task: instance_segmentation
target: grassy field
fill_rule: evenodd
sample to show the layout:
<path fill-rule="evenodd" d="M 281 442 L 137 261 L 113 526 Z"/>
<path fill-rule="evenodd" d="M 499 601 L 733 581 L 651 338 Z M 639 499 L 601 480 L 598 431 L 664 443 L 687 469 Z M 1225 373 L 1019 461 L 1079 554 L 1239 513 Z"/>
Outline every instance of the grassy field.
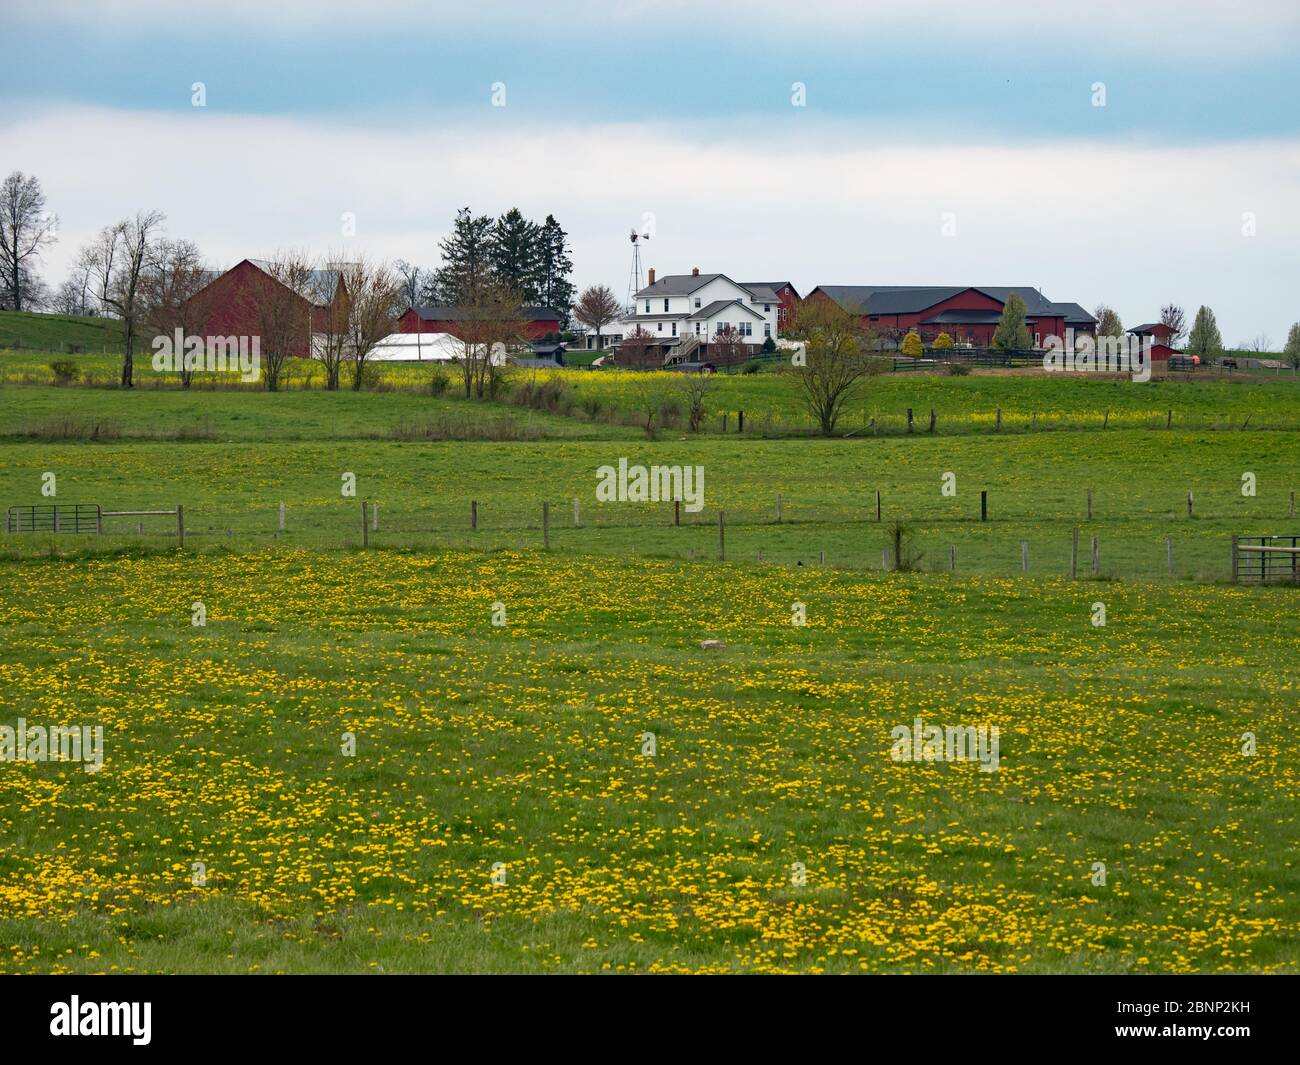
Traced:
<path fill-rule="evenodd" d="M 99 773 L 51 763 L 6 765 L 0 788 L 0 893 L 9 971 L 1083 971 L 1088 972 L 1295 971 L 1300 893 L 1295 863 L 1297 743 L 1292 594 L 1128 585 L 1107 588 L 1108 627 L 1089 624 L 1093 591 L 1065 581 L 942 580 L 633 560 L 601 562 L 534 552 L 332 554 L 284 552 L 28 562 L 0 566 L 6 718 L 103 723 L 107 756 Z M 1001 767 L 891 761 L 890 729 L 914 720 L 998 726 Z M 794 600 L 807 604 L 807 626 L 790 624 Z M 207 627 L 191 625 L 194 600 L 207 605 Z M 1240 753 L 1243 732 L 1259 737 L 1254 757 Z M 724 639 L 724 650 L 701 651 L 700 638 Z"/>
<path fill-rule="evenodd" d="M 0 311 L 0 348 L 36 349 L 29 353 L 33 362 L 48 361 L 52 353 L 84 353 L 88 355 L 121 352 L 123 344 L 122 326 L 120 320 L 104 317 L 69 316 L 39 313 Z"/>
<path fill-rule="evenodd" d="M 0 502 L 40 504 L 43 475 L 56 474 L 57 500 L 145 510 L 184 504 L 187 549 L 176 550 L 172 519 L 111 520 L 105 537 L 6 535 L 0 555 L 0 723 L 104 725 L 106 761 L 98 773 L 58 762 L 0 762 L 0 971 L 636 971 L 1099 972 L 1298 971 L 1296 589 L 1227 586 L 1231 535 L 1294 532 L 1300 392 L 1290 382 L 1133 385 L 1011 377 L 871 379 L 867 403 L 945 411 L 935 435 L 891 427 L 838 440 L 664 430 L 655 441 L 616 417 L 636 377 L 572 374 L 578 386 L 609 391 L 606 417 L 434 397 L 413 387 L 373 393 L 138 390 L 10 384 L 0 390 Z M 596 470 L 618 462 L 704 465 L 705 507 L 674 527 L 669 504 L 597 503 Z M 1000 767 L 892 761 L 889 730 L 915 721 L 1000 728 Z M 715 414 L 724 401 L 796 411 L 788 379 L 765 375 L 723 381 Z M 880 572 L 893 520 L 908 524 L 921 572 Z M 1083 542 L 1100 541 L 1100 578 L 1067 580 L 1072 528 Z M 360 499 L 379 502 L 379 523 L 361 552 Z M 726 511 L 726 563 L 718 562 L 717 510 Z M 541 550 L 541 503 L 550 503 L 550 551 Z M 1004 408 L 1003 434 L 981 420 L 990 406 Z M 342 474 L 356 474 L 356 497 L 341 495 Z M 990 521 L 979 522 L 979 491 L 989 492 Z"/>

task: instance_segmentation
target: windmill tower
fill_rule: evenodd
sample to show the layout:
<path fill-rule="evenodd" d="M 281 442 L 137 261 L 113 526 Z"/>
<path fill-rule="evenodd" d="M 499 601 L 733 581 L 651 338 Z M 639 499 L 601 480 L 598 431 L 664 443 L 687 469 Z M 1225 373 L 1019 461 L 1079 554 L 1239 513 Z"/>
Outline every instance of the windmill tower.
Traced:
<path fill-rule="evenodd" d="M 633 253 L 627 303 L 628 313 L 635 313 L 636 292 L 640 290 L 644 285 L 640 253 L 641 242 L 650 240 L 649 232 L 639 234 L 635 228 L 632 228 L 629 236 Z"/>

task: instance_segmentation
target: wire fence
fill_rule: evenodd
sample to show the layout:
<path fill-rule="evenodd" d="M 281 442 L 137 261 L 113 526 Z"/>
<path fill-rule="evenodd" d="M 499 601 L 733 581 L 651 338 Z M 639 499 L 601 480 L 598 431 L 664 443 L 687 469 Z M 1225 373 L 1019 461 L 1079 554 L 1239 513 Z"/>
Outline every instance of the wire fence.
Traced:
<path fill-rule="evenodd" d="M 1228 581 L 1245 572 L 1237 545 L 1296 534 L 1293 492 L 1276 511 L 1276 529 L 1241 531 L 1241 516 L 1212 505 L 1202 514 L 1191 491 L 1177 508 L 1128 508 L 1111 515 L 1094 514 L 1090 492 L 1083 514 L 1036 513 L 1013 497 L 991 500 L 985 492 L 957 513 L 937 506 L 902 509 L 871 491 L 856 503 L 804 502 L 780 492 L 767 501 L 731 499 L 721 508 L 696 509 L 685 501 L 591 503 L 578 499 L 522 501 L 518 498 L 457 499 L 418 505 L 357 499 L 329 503 L 268 505 L 265 509 L 221 511 L 190 506 L 158 511 L 103 511 L 98 532 L 68 523 L 56 534 L 50 518 L 36 528 L 8 522 L 7 546 L 13 556 L 77 548 L 93 551 L 126 547 L 253 550 L 279 545 L 321 550 L 379 549 L 430 552 L 443 550 L 550 551 L 576 555 L 624 554 L 703 561 L 895 571 L 899 569 L 998 576 L 1062 576 L 1109 579 Z M 1269 569 L 1267 581 L 1284 581 L 1294 570 L 1288 556 L 1287 569 Z"/>

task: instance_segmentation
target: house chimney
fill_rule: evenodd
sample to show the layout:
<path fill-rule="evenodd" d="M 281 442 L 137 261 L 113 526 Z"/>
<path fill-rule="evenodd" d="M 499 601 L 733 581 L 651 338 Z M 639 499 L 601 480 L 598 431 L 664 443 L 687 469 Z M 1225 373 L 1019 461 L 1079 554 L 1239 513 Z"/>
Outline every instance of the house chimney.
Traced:
<path fill-rule="evenodd" d="M 653 285 L 655 282 L 655 268 L 649 268 L 648 275 L 648 281 L 649 285 Z"/>
<path fill-rule="evenodd" d="M 694 267 L 692 270 L 692 276 L 698 277 L 700 272 L 698 267 Z"/>

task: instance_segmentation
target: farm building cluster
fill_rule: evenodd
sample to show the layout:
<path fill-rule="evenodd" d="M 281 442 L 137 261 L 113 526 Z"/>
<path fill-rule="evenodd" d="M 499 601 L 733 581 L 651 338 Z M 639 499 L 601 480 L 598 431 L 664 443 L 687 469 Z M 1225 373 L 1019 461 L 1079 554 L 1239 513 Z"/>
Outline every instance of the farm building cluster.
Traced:
<path fill-rule="evenodd" d="M 1026 326 L 1035 349 L 1096 334 L 1097 319 L 1077 302 L 1054 302 L 1034 286 L 818 285 L 802 296 L 790 281 L 736 281 L 726 274 L 699 270 L 657 277 L 653 267 L 641 287 L 631 287 L 621 314 L 602 326 L 575 328 L 564 313 L 544 306 L 522 306 L 517 345 L 493 344 L 493 361 L 540 365 L 564 365 L 566 350 L 597 352 L 596 366 L 635 346 L 642 355 L 639 364 L 672 368 L 705 367 L 791 346 L 788 337 L 801 307 L 812 301 L 827 301 L 854 316 L 884 350 L 896 349 L 907 334 L 914 332 L 927 347 L 943 336 L 954 349 L 988 349 L 1004 309 L 1014 293 L 1024 302 Z M 459 357 L 466 344 L 468 311 L 454 305 L 408 305 L 396 319 L 396 329 L 374 348 L 372 359 L 399 361 L 451 361 Z M 213 280 L 204 293 L 208 333 L 238 335 L 257 333 L 268 286 L 282 286 L 263 260 L 246 259 Z M 309 356 L 322 330 L 348 296 L 341 272 L 313 269 L 296 284 L 292 355 Z M 1151 342 L 1152 360 L 1163 363 L 1178 356 L 1167 327 L 1155 322 L 1128 330 L 1129 335 Z"/>

